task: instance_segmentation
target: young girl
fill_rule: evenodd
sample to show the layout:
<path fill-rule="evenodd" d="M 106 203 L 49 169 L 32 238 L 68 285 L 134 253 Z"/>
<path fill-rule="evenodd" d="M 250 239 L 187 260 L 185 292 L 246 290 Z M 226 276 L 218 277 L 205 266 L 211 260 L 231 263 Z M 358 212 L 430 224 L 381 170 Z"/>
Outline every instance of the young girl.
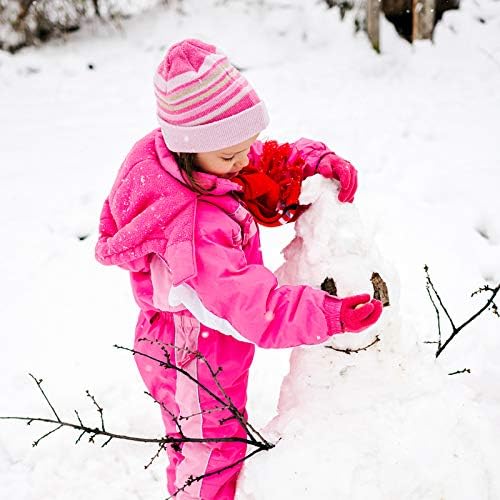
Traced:
<path fill-rule="evenodd" d="M 192 38 L 172 45 L 154 75 L 159 127 L 137 142 L 126 157 L 102 210 L 96 256 L 103 265 L 115 264 L 130 271 L 132 289 L 140 310 L 136 331 L 135 349 L 164 361 L 163 342 L 172 362 L 215 393 L 219 390 L 205 363 L 193 354 L 199 351 L 214 370 L 219 369 L 218 382 L 246 419 L 247 380 L 255 348 L 280 348 L 324 343 L 332 334 L 361 331 L 375 322 L 381 314 L 382 304 L 366 294 L 341 299 L 309 286 L 278 286 L 276 277 L 263 265 L 256 219 L 264 223 L 277 213 L 283 222 L 291 218 L 276 198 L 276 184 L 256 168 L 267 146 L 256 139 L 269 122 L 266 108 L 246 79 L 229 63 L 228 58 L 213 46 Z M 247 436 L 238 422 L 227 410 L 214 410 L 215 402 L 198 384 L 173 369 L 166 369 L 146 356 L 135 355 L 139 371 L 152 396 L 159 402 L 167 434 L 179 438 L 180 431 L 172 417 L 190 417 L 179 422 L 184 435 L 197 438 Z M 167 486 L 171 495 L 184 485 L 190 476 L 197 477 L 228 466 L 245 457 L 245 442 L 188 442 L 168 449 Z M 339 200 L 351 203 L 358 183 L 355 167 L 329 150 L 323 143 L 302 139 L 292 144 L 285 167 L 291 171 L 299 166 L 302 179 L 317 172 L 340 183 Z M 178 499 L 229 500 L 234 498 L 236 481 L 242 463 L 195 482 L 177 495 Z M 253 167 L 254 177 L 242 175 Z M 137 342 L 141 337 L 160 342 Z"/>

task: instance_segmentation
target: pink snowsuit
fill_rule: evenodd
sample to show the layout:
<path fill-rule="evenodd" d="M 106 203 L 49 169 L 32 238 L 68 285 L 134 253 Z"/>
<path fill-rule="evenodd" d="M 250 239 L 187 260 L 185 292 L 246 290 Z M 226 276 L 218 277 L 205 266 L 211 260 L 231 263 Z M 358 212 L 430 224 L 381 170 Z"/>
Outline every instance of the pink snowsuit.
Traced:
<path fill-rule="evenodd" d="M 209 195 L 200 195 L 189 188 L 183 179 L 174 157 L 165 145 L 160 130 L 156 129 L 135 144 L 123 163 L 101 213 L 99 240 L 96 247 L 96 260 L 107 265 L 114 264 L 129 270 L 134 297 L 141 310 L 136 327 L 135 349 L 161 360 L 166 358 L 158 344 L 137 340 L 144 337 L 202 353 L 213 369 L 222 368 L 217 379 L 238 409 L 246 416 L 247 382 L 255 347 L 282 348 L 306 344 L 320 344 L 342 329 L 339 320 L 341 300 L 308 286 L 278 286 L 276 277 L 263 264 L 257 227 L 251 215 L 234 194 L 242 188 L 230 180 L 207 174 L 200 174 L 201 178 L 212 183 L 214 188 Z M 219 405 L 197 384 L 173 369 L 166 369 L 145 356 L 135 355 L 137 366 L 150 393 L 162 406 L 162 413 L 167 435 L 179 437 L 179 431 L 170 414 L 192 417 L 181 421 L 182 432 L 189 437 L 246 437 L 246 433 L 235 419 L 219 422 L 232 415 L 228 410 L 206 411 Z M 187 443 L 178 451 L 168 446 L 167 488 L 171 495 L 191 476 L 196 477 L 232 464 L 245 456 L 247 444 L 237 442 Z M 192 483 L 176 499 L 233 500 L 241 464 Z M 216 394 L 221 394 L 205 364 L 189 352 L 168 347 L 171 360 Z M 314 173 L 319 158 L 330 150 L 322 143 L 300 138 L 294 145 L 294 154 L 300 154 L 306 162 L 304 177 Z M 263 144 L 257 141 L 252 145 L 249 157 L 261 154 Z"/>

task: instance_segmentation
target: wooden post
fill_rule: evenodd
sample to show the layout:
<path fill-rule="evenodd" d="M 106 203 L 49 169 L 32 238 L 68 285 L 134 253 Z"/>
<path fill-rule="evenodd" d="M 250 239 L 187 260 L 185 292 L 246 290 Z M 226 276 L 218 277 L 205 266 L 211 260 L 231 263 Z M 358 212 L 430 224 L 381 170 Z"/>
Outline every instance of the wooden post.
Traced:
<path fill-rule="evenodd" d="M 435 20 L 435 14 L 436 0 L 412 0 L 412 41 L 420 39 L 432 39 Z"/>
<path fill-rule="evenodd" d="M 379 18 L 381 7 L 381 0 L 366 0 L 367 4 L 366 12 L 367 18 L 367 28 L 368 36 L 370 40 L 372 46 L 378 54 L 380 51 L 379 26 Z"/>

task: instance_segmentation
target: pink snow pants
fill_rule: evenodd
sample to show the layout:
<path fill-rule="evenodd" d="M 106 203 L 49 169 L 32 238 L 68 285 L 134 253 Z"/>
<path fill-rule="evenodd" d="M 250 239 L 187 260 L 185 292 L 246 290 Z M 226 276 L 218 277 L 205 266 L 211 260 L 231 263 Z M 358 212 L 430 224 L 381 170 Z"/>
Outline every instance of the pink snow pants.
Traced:
<path fill-rule="evenodd" d="M 252 361 L 255 347 L 218 332 L 199 323 L 188 310 L 178 312 L 140 313 L 136 328 L 134 349 L 158 359 L 166 360 L 165 353 L 157 343 L 138 340 L 144 338 L 174 345 L 179 348 L 165 347 L 172 361 L 218 396 L 224 398 L 206 364 L 182 348 L 201 352 L 215 371 L 221 366 L 222 370 L 216 379 L 241 413 L 247 418 L 245 406 L 249 367 Z M 247 437 L 244 429 L 228 410 L 216 410 L 222 405 L 188 377 L 174 369 L 161 367 L 157 362 L 135 353 L 134 357 L 140 373 L 150 393 L 160 405 L 166 432 L 169 436 L 180 437 L 179 431 L 170 413 L 176 416 L 191 417 L 178 421 L 185 436 L 195 438 L 220 437 Z M 169 465 L 166 470 L 167 489 L 171 496 L 183 486 L 190 476 L 197 477 L 225 467 L 245 457 L 247 443 L 227 442 L 191 443 L 182 443 L 180 451 L 176 451 L 171 445 L 167 445 Z M 234 500 L 237 478 L 243 462 L 220 473 L 214 474 L 195 482 L 176 495 L 176 500 L 200 499 L 205 500 Z M 230 353 L 235 358 L 228 368 L 228 362 L 220 364 Z"/>

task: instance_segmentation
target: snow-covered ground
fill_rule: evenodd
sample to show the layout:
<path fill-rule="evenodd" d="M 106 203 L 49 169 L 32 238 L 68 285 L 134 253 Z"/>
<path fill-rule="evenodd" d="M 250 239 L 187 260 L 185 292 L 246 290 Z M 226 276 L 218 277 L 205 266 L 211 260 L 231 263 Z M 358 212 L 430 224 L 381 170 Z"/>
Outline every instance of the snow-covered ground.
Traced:
<path fill-rule="evenodd" d="M 0 362 L 3 370 L 0 415 L 50 415 L 50 411 L 28 373 L 44 379 L 44 388 L 62 418 L 73 419 L 76 408 L 83 420 L 98 426 L 98 414 L 84 391 L 88 388 L 104 409 L 106 427 L 120 433 L 160 437 L 163 429 L 158 409 L 143 392 L 144 388 L 132 357 L 112 344 L 131 346 L 137 312 L 124 271 L 98 266 L 93 257 L 99 211 L 122 159 L 134 141 L 156 126 L 151 76 L 168 45 L 185 37 L 198 37 L 221 47 L 245 74 L 269 108 L 272 123 L 260 137 L 288 141 L 304 137 L 321 140 L 356 165 L 361 175 L 356 204 L 379 249 L 400 275 L 400 319 L 418 333 L 418 351 L 428 352 L 429 365 L 444 372 L 470 368 L 471 374 L 454 375 L 454 396 L 463 388 L 464 404 L 479 409 L 478 444 L 485 427 L 500 425 L 500 319 L 486 313 L 461 333 L 434 363 L 434 345 L 422 343 L 436 337 L 435 315 L 425 290 L 423 266 L 428 263 L 434 281 L 457 322 L 465 319 L 485 301 L 485 295 L 470 299 L 470 293 L 485 283 L 497 284 L 500 278 L 500 1 L 463 1 L 460 11 L 448 11 L 436 29 L 434 43 L 420 42 L 412 46 L 398 37 L 390 23 L 382 22 L 382 55 L 372 52 L 363 34 L 353 35 L 351 21 L 340 22 L 338 13 L 315 2 L 285 1 L 227 2 L 184 0 L 180 8 L 160 8 L 122 23 L 122 31 L 108 26 L 92 26 L 62 42 L 23 51 L 15 56 L 0 53 L 0 224 L 3 234 L 0 299 L 4 331 Z M 73 446 L 78 434 L 62 429 L 32 448 L 30 443 L 49 430 L 45 425 L 0 422 L 0 497 L 20 500 L 157 499 L 165 497 L 163 457 L 144 470 L 155 448 L 112 441 L 103 449 L 85 442 Z M 251 381 L 248 408 L 252 423 L 261 428 L 275 415 L 281 380 L 288 370 L 289 351 L 258 351 Z M 268 267 L 276 269 L 282 261 L 279 251 L 293 236 L 292 226 L 263 232 Z M 477 499 L 500 498 L 499 475 L 477 476 Z M 416 380 L 422 380 L 428 368 L 407 361 Z M 368 393 L 380 383 L 376 371 L 361 390 Z M 480 445 L 475 460 L 492 460 L 491 448 L 485 456 Z M 298 475 L 315 466 L 296 460 Z M 423 488 L 418 499 L 439 500 Z"/>

